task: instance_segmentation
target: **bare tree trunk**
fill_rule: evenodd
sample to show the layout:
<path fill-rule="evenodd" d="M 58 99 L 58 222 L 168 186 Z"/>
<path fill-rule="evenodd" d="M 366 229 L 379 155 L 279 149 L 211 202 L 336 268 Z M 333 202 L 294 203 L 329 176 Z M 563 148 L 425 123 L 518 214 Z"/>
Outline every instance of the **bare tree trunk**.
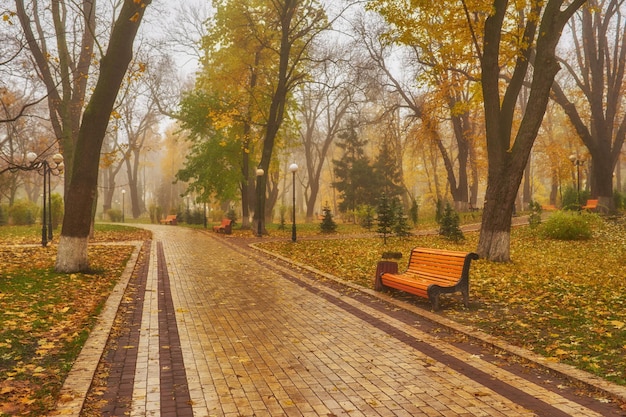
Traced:
<path fill-rule="evenodd" d="M 73 203 L 66 206 L 56 264 L 56 272 L 74 272 L 85 271 L 89 269 L 87 245 L 93 216 L 92 212 L 97 196 L 97 182 L 100 152 L 112 110 L 121 84 L 133 54 L 132 49 L 134 40 L 146 7 L 151 1 L 125 0 L 119 15 L 114 25 L 106 54 L 102 57 L 99 77 L 92 96 L 84 112 L 77 140 L 73 165 L 69 171 L 70 179 L 66 200 Z"/>

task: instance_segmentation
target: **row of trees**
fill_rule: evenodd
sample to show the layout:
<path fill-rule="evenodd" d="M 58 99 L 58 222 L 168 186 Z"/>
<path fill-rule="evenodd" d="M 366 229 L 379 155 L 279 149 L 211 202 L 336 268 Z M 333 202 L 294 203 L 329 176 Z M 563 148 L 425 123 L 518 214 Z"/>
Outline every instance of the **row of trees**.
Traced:
<path fill-rule="evenodd" d="M 132 61 L 132 43 L 149 1 L 113 1 L 111 33 L 95 39 L 98 15 L 95 0 L 78 4 L 59 1 L 39 14 L 41 2 L 15 1 L 15 10 L 2 11 L 6 21 L 19 21 L 20 36 L 11 37 L 17 56 L 24 56 L 20 45 L 25 44 L 45 88 L 50 129 L 38 138 L 53 132 L 66 159 L 65 197 L 73 201 L 63 226 L 58 270 L 86 269 L 86 242 L 94 212 L 99 166 L 105 194 L 103 205 L 111 204 L 116 168 L 125 164 L 134 216 L 141 212 L 147 185 L 139 180 L 140 153 L 148 147 L 161 147 L 154 126 L 160 115 L 167 114 L 179 120 L 190 141 L 187 162 L 176 178 L 188 183 L 188 192 L 197 202 L 240 201 L 243 227 L 259 227 L 247 223 L 252 211 L 261 228 L 280 195 L 280 183 L 289 161 L 297 159 L 308 219 L 313 218 L 324 183 L 334 183 L 342 210 L 356 206 L 367 188 L 399 194 L 407 208 L 416 197 L 416 171 L 425 178 L 434 201 L 450 196 L 457 207 L 477 206 L 481 192 L 486 186 L 483 222 L 478 253 L 493 260 L 507 260 L 511 216 L 521 183 L 524 202 L 532 200 L 531 155 L 537 136 L 554 184 L 562 182 L 565 159 L 568 176 L 574 171 L 562 154 L 578 153 L 574 130 L 588 149 L 591 193 L 611 207 L 613 187 L 612 174 L 620 155 L 626 124 L 620 103 L 624 60 L 621 0 L 604 3 L 555 0 L 542 2 L 472 1 L 434 3 L 368 0 L 366 10 L 359 10 L 360 1 L 325 5 L 313 0 L 227 0 L 216 2 L 201 44 L 201 66 L 192 89 L 183 96 L 178 112 L 173 111 L 165 60 Z M 25 119 L 18 107 L 4 122 L 8 126 Z M 56 41 L 55 47 L 45 44 L 46 36 L 34 36 L 45 27 Z M 348 147 L 349 140 L 366 149 L 360 156 Z M 139 100 L 120 101 L 118 89 L 128 93 Z M 61 25 L 76 21 L 79 32 Z M 562 32 L 571 40 L 558 47 Z M 359 191 L 359 177 L 370 181 Z M 103 141 L 107 134 L 120 140 Z M 545 110 L 552 116 L 543 124 Z M 58 26 L 43 24 L 48 18 Z"/>

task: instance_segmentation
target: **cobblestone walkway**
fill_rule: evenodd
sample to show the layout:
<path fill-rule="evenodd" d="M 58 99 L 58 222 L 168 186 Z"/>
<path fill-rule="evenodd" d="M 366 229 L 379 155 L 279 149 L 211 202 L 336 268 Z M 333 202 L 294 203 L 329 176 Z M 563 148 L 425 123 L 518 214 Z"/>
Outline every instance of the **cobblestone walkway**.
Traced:
<path fill-rule="evenodd" d="M 484 358 L 481 354 L 434 336 L 419 325 L 421 317 L 398 312 L 381 301 L 339 290 L 321 283 L 254 252 L 228 243 L 230 239 L 180 227 L 153 226 L 154 238 L 149 247 L 149 259 L 133 299 L 139 306 L 130 316 L 128 339 L 108 356 L 113 364 L 132 363 L 111 373 L 100 414 L 110 416 L 515 416 L 582 416 L 623 415 L 616 406 L 585 397 L 578 397 L 568 390 L 566 395 L 548 387 L 548 382 L 521 375 Z"/>

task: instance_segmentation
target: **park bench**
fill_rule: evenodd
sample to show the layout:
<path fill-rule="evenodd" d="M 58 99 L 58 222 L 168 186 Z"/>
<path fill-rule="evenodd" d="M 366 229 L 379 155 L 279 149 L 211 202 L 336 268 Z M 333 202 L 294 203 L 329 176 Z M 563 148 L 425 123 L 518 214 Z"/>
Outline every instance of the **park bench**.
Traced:
<path fill-rule="evenodd" d="M 423 248 L 414 248 L 411 252 L 406 272 L 399 274 L 396 267 L 394 272 L 389 261 L 383 261 L 386 265 L 380 265 L 376 276 L 375 289 L 388 287 L 398 289 L 430 300 L 433 310 L 439 310 L 439 294 L 461 292 L 463 297 L 464 304 L 467 308 L 469 304 L 469 272 L 471 261 L 478 259 L 478 255 L 473 253 Z"/>
<path fill-rule="evenodd" d="M 222 219 L 221 224 L 216 226 L 213 226 L 213 231 L 218 233 L 231 234 L 232 232 L 232 219 L 228 219 L 224 218 L 226 219 Z"/>
<path fill-rule="evenodd" d="M 588 210 L 594 210 L 597 208 L 598 204 L 598 199 L 588 199 L 585 205 L 581 207 L 583 208 L 581 209 Z"/>
<path fill-rule="evenodd" d="M 545 211 L 556 211 L 557 209 L 555 205 L 549 204 L 547 205 L 542 205 L 542 210 Z"/>
<path fill-rule="evenodd" d="M 177 223 L 177 215 L 169 215 L 165 217 L 167 218 L 161 220 L 160 222 L 161 224 L 172 225 L 176 225 Z"/>

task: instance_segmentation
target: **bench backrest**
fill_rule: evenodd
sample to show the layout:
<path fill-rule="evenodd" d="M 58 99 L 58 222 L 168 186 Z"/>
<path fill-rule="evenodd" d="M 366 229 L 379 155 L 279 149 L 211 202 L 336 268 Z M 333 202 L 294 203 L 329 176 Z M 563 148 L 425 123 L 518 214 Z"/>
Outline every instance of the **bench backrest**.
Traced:
<path fill-rule="evenodd" d="M 229 226 L 231 224 L 232 220 L 230 219 L 223 219 L 221 223 L 221 226 L 224 227 Z"/>
<path fill-rule="evenodd" d="M 449 283 L 453 284 L 457 282 L 468 275 L 470 263 L 472 259 L 477 259 L 477 254 L 471 253 L 423 248 L 414 248 L 411 253 L 407 270 L 407 272 L 418 274 L 421 276 L 427 277 L 434 282 Z"/>
<path fill-rule="evenodd" d="M 588 199 L 585 206 L 590 207 L 597 207 L 599 199 Z"/>

